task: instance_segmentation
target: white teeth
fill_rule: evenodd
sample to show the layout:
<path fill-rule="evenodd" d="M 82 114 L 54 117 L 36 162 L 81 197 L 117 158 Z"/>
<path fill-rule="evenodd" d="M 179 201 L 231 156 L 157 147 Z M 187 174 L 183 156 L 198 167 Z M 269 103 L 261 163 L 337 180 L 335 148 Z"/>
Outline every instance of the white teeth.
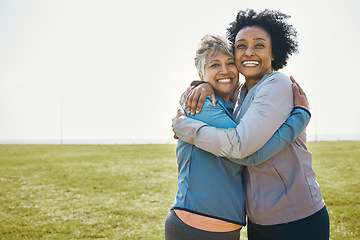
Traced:
<path fill-rule="evenodd" d="M 257 61 L 245 61 L 244 60 L 243 65 L 248 66 L 256 66 L 260 63 Z"/>
<path fill-rule="evenodd" d="M 229 79 L 221 79 L 217 81 L 221 83 L 226 83 L 232 81 Z"/>

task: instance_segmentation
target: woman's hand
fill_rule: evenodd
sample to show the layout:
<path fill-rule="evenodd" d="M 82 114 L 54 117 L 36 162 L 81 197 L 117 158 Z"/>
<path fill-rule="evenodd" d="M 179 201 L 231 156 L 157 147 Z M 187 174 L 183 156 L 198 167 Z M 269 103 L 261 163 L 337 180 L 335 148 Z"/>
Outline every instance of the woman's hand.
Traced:
<path fill-rule="evenodd" d="M 299 85 L 294 79 L 292 76 L 290 78 L 293 83 L 292 86 L 294 94 L 294 106 L 298 106 L 303 107 L 309 110 L 309 105 L 308 100 L 305 93 L 301 87 Z"/>
<path fill-rule="evenodd" d="M 186 116 L 186 114 L 184 110 L 180 107 L 179 106 L 177 110 L 177 114 L 172 120 L 172 129 L 174 133 L 174 138 L 177 139 L 178 139 L 174 130 L 177 122 L 180 117 L 185 116 Z"/>
<path fill-rule="evenodd" d="M 196 113 L 200 113 L 201 110 L 204 102 L 207 96 L 210 95 L 212 100 L 212 104 L 215 106 L 217 102 L 215 96 L 215 94 L 213 88 L 210 83 L 203 83 L 192 89 L 190 93 L 188 95 L 185 101 L 185 108 L 188 108 L 188 113 L 192 115 Z"/>

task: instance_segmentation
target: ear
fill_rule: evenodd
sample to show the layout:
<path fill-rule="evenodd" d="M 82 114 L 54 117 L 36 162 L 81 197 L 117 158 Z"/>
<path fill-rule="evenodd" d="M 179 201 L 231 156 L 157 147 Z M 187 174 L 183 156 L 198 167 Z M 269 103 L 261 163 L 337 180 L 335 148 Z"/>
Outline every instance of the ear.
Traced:
<path fill-rule="evenodd" d="M 198 73 L 201 80 L 204 81 L 204 75 L 202 73 Z"/>
<path fill-rule="evenodd" d="M 271 61 L 274 61 L 274 56 L 273 49 L 271 49 Z"/>

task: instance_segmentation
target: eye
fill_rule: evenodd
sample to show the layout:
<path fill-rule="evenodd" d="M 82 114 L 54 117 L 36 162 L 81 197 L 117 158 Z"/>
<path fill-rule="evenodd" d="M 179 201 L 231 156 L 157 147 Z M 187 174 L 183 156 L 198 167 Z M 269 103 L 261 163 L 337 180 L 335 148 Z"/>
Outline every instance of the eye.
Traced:
<path fill-rule="evenodd" d="M 240 44 L 236 45 L 237 50 L 238 49 L 242 49 L 246 48 L 246 45 L 244 44 Z"/>
<path fill-rule="evenodd" d="M 264 48 L 265 47 L 264 44 L 260 43 L 259 43 L 255 45 L 255 48 Z"/>
<path fill-rule="evenodd" d="M 220 65 L 216 63 L 210 65 L 211 68 L 216 67 L 218 67 Z"/>
<path fill-rule="evenodd" d="M 228 65 L 235 65 L 235 62 L 229 62 Z"/>

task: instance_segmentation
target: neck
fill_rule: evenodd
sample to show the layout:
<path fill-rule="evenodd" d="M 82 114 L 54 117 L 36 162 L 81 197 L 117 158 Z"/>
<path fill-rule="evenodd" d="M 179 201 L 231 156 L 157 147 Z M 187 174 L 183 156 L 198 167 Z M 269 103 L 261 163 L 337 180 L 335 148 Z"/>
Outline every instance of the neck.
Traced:
<path fill-rule="evenodd" d="M 227 102 L 229 102 L 229 96 L 222 96 L 224 97 L 219 96 L 221 99 Z"/>
<path fill-rule="evenodd" d="M 225 98 L 221 98 L 224 100 L 228 103 L 229 101 L 229 97 Z"/>
<path fill-rule="evenodd" d="M 255 79 L 257 80 L 253 79 L 246 79 L 246 83 L 245 83 L 247 87 L 248 91 L 260 81 L 260 79 Z"/>
<path fill-rule="evenodd" d="M 224 94 L 218 93 L 216 90 L 214 91 L 216 95 L 227 102 L 229 102 L 230 96 L 230 94 Z"/>
<path fill-rule="evenodd" d="M 255 78 L 244 78 L 246 79 L 246 83 L 245 83 L 248 89 L 248 91 L 254 86 L 262 79 L 264 75 L 263 76 Z M 268 73 L 264 74 L 266 75 L 267 74 L 271 74 L 273 71 L 271 68 Z"/>

